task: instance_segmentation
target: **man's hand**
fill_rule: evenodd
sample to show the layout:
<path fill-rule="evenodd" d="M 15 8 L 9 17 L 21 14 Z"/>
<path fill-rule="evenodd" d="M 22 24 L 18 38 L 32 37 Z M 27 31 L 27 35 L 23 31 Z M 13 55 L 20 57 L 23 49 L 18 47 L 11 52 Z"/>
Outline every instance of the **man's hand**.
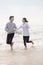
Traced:
<path fill-rule="evenodd" d="M 4 31 L 9 32 L 9 30 L 7 29 Z"/>

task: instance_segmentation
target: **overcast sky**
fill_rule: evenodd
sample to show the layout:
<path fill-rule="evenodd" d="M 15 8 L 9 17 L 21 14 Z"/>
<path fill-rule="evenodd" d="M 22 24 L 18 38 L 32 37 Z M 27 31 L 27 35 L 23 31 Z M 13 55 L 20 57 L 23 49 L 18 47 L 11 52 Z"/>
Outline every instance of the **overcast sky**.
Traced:
<path fill-rule="evenodd" d="M 24 16 L 25 17 L 29 20 L 32 25 L 33 25 L 37 24 L 35 25 L 39 24 L 43 24 L 43 0 L 0 0 L 0 26 L 4 26 L 2 25 L 4 24 L 8 21 L 8 17 L 11 15 L 14 15 L 15 17 L 15 19 L 17 26 L 20 22 L 21 24 L 21 20 Z"/>

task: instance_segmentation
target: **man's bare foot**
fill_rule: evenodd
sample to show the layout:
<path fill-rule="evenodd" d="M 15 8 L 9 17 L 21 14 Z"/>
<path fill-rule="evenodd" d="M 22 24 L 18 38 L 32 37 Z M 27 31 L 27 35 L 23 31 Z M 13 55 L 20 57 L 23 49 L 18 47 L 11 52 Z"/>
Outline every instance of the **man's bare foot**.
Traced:
<path fill-rule="evenodd" d="M 9 46 L 11 46 L 11 50 L 13 50 L 13 43 Z"/>
<path fill-rule="evenodd" d="M 13 50 L 13 47 L 11 47 L 11 50 Z"/>

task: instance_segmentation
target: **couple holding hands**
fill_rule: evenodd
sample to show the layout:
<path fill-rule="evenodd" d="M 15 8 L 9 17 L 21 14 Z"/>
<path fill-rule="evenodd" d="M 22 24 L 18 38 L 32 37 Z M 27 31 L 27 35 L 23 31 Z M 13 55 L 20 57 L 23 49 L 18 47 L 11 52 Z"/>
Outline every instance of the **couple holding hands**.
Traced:
<path fill-rule="evenodd" d="M 6 39 L 8 45 L 9 44 L 11 47 L 11 51 L 13 48 L 13 42 L 12 41 L 14 36 L 16 32 L 15 31 L 21 28 L 23 29 L 23 39 L 25 48 L 27 48 L 26 42 L 27 43 L 32 43 L 32 45 L 34 45 L 33 41 L 30 41 L 29 38 L 30 37 L 29 32 L 29 27 L 27 19 L 25 18 L 22 19 L 23 24 L 17 29 L 16 24 L 12 21 L 14 21 L 14 16 L 10 16 L 9 19 L 9 21 L 6 25 L 5 30 L 7 33 L 7 41 Z"/>

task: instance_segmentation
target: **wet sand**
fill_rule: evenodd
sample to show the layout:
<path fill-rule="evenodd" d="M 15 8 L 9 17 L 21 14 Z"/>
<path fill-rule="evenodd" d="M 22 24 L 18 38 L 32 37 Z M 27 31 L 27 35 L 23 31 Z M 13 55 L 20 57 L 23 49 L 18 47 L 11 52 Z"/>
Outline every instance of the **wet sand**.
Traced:
<path fill-rule="evenodd" d="M 31 47 L 29 44 L 28 49 L 23 48 L 25 47 L 22 48 L 22 45 L 20 48 L 19 46 L 15 47 L 17 45 L 14 46 L 14 50 L 12 52 L 9 47 L 10 46 L 4 45 L 0 45 L 0 65 L 43 65 L 43 46 L 39 46 Z"/>

